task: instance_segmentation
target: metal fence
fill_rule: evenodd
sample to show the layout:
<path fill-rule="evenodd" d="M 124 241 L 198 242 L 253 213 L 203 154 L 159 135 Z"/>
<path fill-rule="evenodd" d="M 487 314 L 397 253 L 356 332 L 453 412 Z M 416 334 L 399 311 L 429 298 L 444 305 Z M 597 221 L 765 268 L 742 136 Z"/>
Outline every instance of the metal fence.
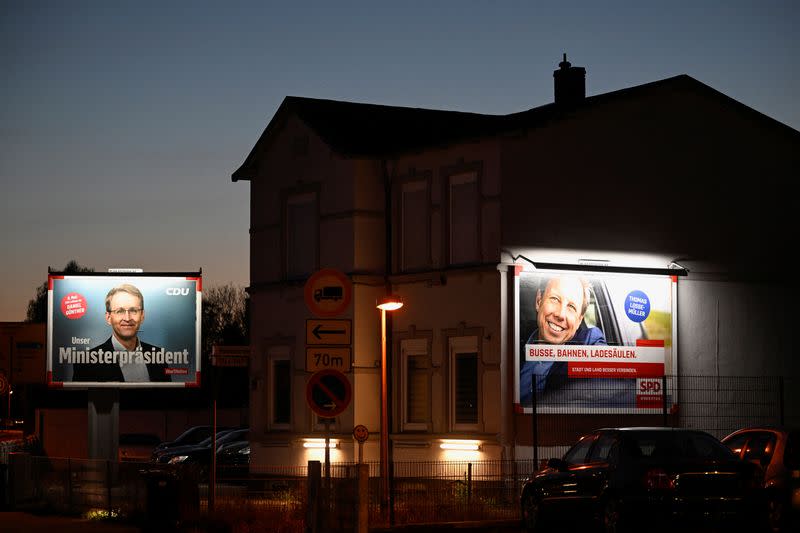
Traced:
<path fill-rule="evenodd" d="M 664 376 L 645 381 L 626 379 L 566 379 L 552 387 L 534 393 L 531 407 L 537 416 L 531 418 L 531 437 L 526 440 L 528 445 L 534 444 L 534 459 L 561 455 L 582 435 L 600 427 L 661 426 L 699 429 L 720 438 L 740 428 L 758 425 L 796 425 L 800 420 L 800 397 L 792 379 L 779 377 L 703 376 Z"/>
<path fill-rule="evenodd" d="M 38 437 L 35 435 L 22 436 L 21 432 L 19 432 L 19 437 L 1 441 L 0 442 L 0 464 L 8 464 L 9 455 L 10 453 L 19 452 L 38 453 L 41 449 L 40 443 Z"/>
<path fill-rule="evenodd" d="M 36 456 L 25 453 L 12 453 L 9 458 L 8 479 L 8 504 L 14 509 L 37 510 L 67 514 L 80 514 L 97 513 L 109 517 L 123 516 L 135 521 L 147 517 L 178 519 L 199 515 L 199 496 L 197 471 L 193 469 L 168 466 L 155 469 L 150 464 Z"/>
<path fill-rule="evenodd" d="M 518 500 L 523 481 L 534 469 L 534 461 L 526 460 L 515 461 L 505 460 L 470 462 L 394 462 L 391 491 L 392 521 L 396 523 L 419 523 L 445 521 L 516 519 L 519 515 Z M 371 522 L 379 522 L 381 516 L 379 507 L 372 505 L 371 510 Z M 377 495 L 376 489 L 370 492 Z"/>
<path fill-rule="evenodd" d="M 518 519 L 518 499 L 523 481 L 535 468 L 532 460 L 513 461 L 498 461 L 457 462 L 443 461 L 419 462 L 393 462 L 389 507 L 381 505 L 381 489 L 380 466 L 378 462 L 366 462 L 370 474 L 368 512 L 370 525 L 429 523 L 452 521 Z M 289 467 L 263 466 L 255 469 L 246 477 L 221 476 L 215 491 L 215 510 L 235 510 L 238 516 L 252 516 L 246 520 L 258 521 L 257 514 L 261 512 L 271 516 L 287 516 L 280 519 L 288 531 L 291 525 L 285 522 L 303 522 L 307 510 L 309 479 L 307 466 Z M 329 476 L 321 475 L 321 505 L 325 506 L 326 530 L 352 530 L 355 524 L 358 499 L 356 463 L 335 463 L 330 465 Z M 201 498 L 208 494 L 201 491 Z"/>
<path fill-rule="evenodd" d="M 559 395 L 536 394 L 536 416 L 518 416 L 518 424 L 530 424 L 531 435 L 526 444 L 522 429 L 518 432 L 517 457 L 521 457 L 526 446 L 536 451 L 530 459 L 466 462 L 392 462 L 388 506 L 383 502 L 379 463 L 369 463 L 368 513 L 370 525 L 429 523 L 451 521 L 516 519 L 519 515 L 518 498 L 522 483 L 541 458 L 560 456 L 582 434 L 601 427 L 655 425 L 696 428 L 720 437 L 742 427 L 756 425 L 794 425 L 799 419 L 800 402 L 794 401 L 799 389 L 783 378 L 668 376 L 660 380 L 659 391 L 642 395 L 640 407 L 621 406 L 618 399 L 623 392 L 619 380 L 581 380 L 581 387 Z M 139 517 L 173 521 L 189 521 L 211 516 L 223 520 L 236 520 L 242 530 L 279 530 L 287 533 L 305 531 L 312 492 L 308 466 L 257 465 L 221 470 L 213 489 L 192 468 L 158 468 L 145 464 L 38 457 L 29 453 L 10 453 L 7 484 L 10 503 L 18 508 L 42 508 L 65 513 L 82 513 L 94 510 L 135 520 Z M 319 504 L 327 517 L 325 531 L 351 531 L 356 520 L 358 497 L 356 464 L 335 462 L 328 470 L 315 467 L 320 476 Z M 16 449 L 25 449 L 25 443 L 16 443 Z"/>

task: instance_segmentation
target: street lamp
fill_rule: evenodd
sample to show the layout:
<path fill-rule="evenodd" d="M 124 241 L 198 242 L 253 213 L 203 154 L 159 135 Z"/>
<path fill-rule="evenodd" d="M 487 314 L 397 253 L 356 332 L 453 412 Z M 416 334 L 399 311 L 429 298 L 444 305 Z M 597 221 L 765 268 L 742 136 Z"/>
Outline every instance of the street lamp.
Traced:
<path fill-rule="evenodd" d="M 395 295 L 388 295 L 378 300 L 376 307 L 381 311 L 381 414 L 380 437 L 380 465 L 382 496 L 381 503 L 382 508 L 388 508 L 389 496 L 388 446 L 389 442 L 388 409 L 387 356 L 386 327 L 386 312 L 400 309 L 403 305 L 402 299 Z"/>

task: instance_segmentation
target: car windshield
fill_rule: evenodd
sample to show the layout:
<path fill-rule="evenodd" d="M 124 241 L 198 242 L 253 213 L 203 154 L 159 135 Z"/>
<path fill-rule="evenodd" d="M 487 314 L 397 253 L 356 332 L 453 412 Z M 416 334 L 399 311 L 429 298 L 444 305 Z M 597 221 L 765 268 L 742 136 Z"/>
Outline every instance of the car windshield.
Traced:
<path fill-rule="evenodd" d="M 234 430 L 227 433 L 218 437 L 216 442 L 218 446 L 222 444 L 235 441 L 240 440 L 245 437 L 249 430 L 250 429 L 241 429 L 237 430 Z"/>
<path fill-rule="evenodd" d="M 204 427 L 193 427 L 187 430 L 174 440 L 173 443 L 188 445 L 200 443 L 205 439 L 209 438 L 212 430 L 208 427 L 202 426 Z"/>
<path fill-rule="evenodd" d="M 715 440 L 712 436 L 697 432 L 671 431 L 643 431 L 625 434 L 625 446 L 629 455 L 664 460 L 677 459 L 726 461 L 735 459 L 733 453 L 725 446 Z"/>

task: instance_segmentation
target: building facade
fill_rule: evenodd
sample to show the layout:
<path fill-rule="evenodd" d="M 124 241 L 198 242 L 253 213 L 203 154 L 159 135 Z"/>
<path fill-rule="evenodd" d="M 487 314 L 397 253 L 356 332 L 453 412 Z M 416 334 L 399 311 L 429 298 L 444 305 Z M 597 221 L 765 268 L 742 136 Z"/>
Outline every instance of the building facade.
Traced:
<path fill-rule="evenodd" d="M 531 415 L 520 382 L 529 323 L 524 320 L 536 292 L 525 288 L 526 276 L 549 271 L 584 271 L 596 275 L 656 276 L 667 280 L 668 307 L 662 371 L 672 375 L 737 376 L 800 376 L 791 341 L 793 315 L 790 278 L 782 258 L 794 241 L 793 201 L 787 191 L 796 176 L 800 157 L 800 133 L 684 75 L 601 95 L 585 97 L 584 72 L 564 61 L 555 74 L 556 102 L 511 115 L 497 116 L 287 97 L 232 180 L 250 182 L 251 363 L 250 384 L 251 464 L 304 464 L 323 452 L 308 445 L 325 436 L 325 424 L 307 405 L 306 320 L 314 318 L 303 297 L 307 278 L 324 267 L 344 272 L 352 285 L 352 301 L 339 318 L 352 324 L 352 367 L 344 369 L 353 391 L 351 404 L 329 425 L 332 461 L 355 461 L 358 452 L 351 430 L 361 423 L 371 432 L 364 449 L 365 460 L 377 460 L 379 454 L 381 334 L 376 301 L 390 292 L 402 296 L 405 306 L 389 315 L 389 437 L 394 460 L 507 459 L 531 457 Z M 592 405 L 552 411 L 593 421 Z M 452 440 L 478 449 L 452 450 Z"/>

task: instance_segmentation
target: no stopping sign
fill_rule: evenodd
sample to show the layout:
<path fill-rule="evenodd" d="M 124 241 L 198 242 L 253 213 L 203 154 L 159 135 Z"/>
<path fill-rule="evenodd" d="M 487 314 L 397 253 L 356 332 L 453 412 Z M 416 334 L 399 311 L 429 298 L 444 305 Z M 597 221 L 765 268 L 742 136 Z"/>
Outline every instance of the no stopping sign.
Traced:
<path fill-rule="evenodd" d="M 310 408 L 318 415 L 322 417 L 335 417 L 348 407 L 352 396 L 352 390 L 348 378 L 340 371 L 333 369 L 326 369 L 314 373 L 308 381 L 306 392 L 307 401 Z"/>

